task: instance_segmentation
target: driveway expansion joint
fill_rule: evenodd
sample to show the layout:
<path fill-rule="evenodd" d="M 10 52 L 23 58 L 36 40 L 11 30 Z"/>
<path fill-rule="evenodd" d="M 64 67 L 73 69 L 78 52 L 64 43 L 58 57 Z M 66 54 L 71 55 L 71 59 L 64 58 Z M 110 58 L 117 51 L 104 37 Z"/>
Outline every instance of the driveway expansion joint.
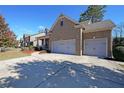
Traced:
<path fill-rule="evenodd" d="M 66 68 L 67 64 L 65 65 L 61 68 L 59 69 L 54 73 L 47 77 L 46 78 L 46 79 L 42 81 L 38 84 L 33 87 L 36 88 L 37 88 L 46 81 L 57 74 L 58 73 L 63 69 Z"/>

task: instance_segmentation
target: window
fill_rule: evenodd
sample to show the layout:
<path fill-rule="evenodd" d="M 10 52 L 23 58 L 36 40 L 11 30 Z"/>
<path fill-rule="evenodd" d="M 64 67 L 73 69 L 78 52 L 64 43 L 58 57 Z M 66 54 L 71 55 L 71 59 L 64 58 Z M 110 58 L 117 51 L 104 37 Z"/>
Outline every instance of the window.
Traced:
<path fill-rule="evenodd" d="M 63 21 L 61 21 L 60 26 L 63 26 Z"/>

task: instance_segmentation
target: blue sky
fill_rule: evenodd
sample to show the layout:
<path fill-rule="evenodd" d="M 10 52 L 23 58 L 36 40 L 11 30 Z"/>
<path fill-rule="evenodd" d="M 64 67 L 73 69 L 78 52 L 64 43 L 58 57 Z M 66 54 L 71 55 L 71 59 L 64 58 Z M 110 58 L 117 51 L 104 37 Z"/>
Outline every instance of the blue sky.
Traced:
<path fill-rule="evenodd" d="M 46 27 L 50 28 L 58 16 L 62 13 L 76 20 L 80 19 L 79 18 L 80 13 L 85 11 L 87 8 L 87 6 L 81 5 L 80 6 L 76 5 L 70 6 L 71 5 L 65 6 L 50 6 L 46 6 L 40 5 L 42 6 L 0 6 L 0 14 L 4 16 L 6 20 L 9 25 L 10 28 L 15 32 L 19 39 L 24 33 L 29 34 L 34 34 L 38 32 L 40 28 L 42 28 Z M 121 12 L 124 10 L 124 6 L 107 6 L 105 15 L 104 19 L 110 19 L 116 24 L 118 24 L 124 22 L 124 12 Z"/>

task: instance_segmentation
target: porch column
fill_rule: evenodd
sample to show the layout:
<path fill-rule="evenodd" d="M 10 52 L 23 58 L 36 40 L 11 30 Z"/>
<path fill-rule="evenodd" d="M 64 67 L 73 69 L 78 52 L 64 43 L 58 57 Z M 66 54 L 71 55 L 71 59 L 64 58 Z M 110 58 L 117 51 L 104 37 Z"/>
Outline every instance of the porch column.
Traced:
<path fill-rule="evenodd" d="M 36 46 L 39 47 L 39 40 L 40 39 L 36 38 L 37 42 L 36 40 Z"/>
<path fill-rule="evenodd" d="M 41 47 L 42 43 L 41 39 L 40 38 L 38 42 L 40 47 Z"/>
<path fill-rule="evenodd" d="M 42 39 L 40 39 L 40 46 L 42 46 Z"/>
<path fill-rule="evenodd" d="M 45 43 L 46 45 L 45 37 L 44 39 L 44 49 L 45 47 Z"/>

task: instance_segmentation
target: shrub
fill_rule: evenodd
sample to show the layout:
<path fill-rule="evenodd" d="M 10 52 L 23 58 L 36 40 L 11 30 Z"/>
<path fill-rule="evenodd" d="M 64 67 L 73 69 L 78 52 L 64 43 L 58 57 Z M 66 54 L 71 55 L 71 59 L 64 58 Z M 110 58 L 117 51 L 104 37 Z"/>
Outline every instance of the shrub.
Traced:
<path fill-rule="evenodd" d="M 21 47 L 21 51 L 24 51 L 24 47 Z"/>
<path fill-rule="evenodd" d="M 31 44 L 28 48 L 30 49 L 28 50 L 34 50 L 34 48 Z"/>
<path fill-rule="evenodd" d="M 118 46 L 114 48 L 113 51 L 113 55 L 116 60 L 124 61 L 124 46 Z"/>
<path fill-rule="evenodd" d="M 35 52 L 36 51 L 40 51 L 44 49 L 41 47 L 34 47 Z"/>
<path fill-rule="evenodd" d="M 5 47 L 0 47 L 0 52 L 5 52 L 6 48 L 5 50 Z"/>
<path fill-rule="evenodd" d="M 34 47 L 34 50 L 37 51 L 39 50 L 38 47 Z"/>

